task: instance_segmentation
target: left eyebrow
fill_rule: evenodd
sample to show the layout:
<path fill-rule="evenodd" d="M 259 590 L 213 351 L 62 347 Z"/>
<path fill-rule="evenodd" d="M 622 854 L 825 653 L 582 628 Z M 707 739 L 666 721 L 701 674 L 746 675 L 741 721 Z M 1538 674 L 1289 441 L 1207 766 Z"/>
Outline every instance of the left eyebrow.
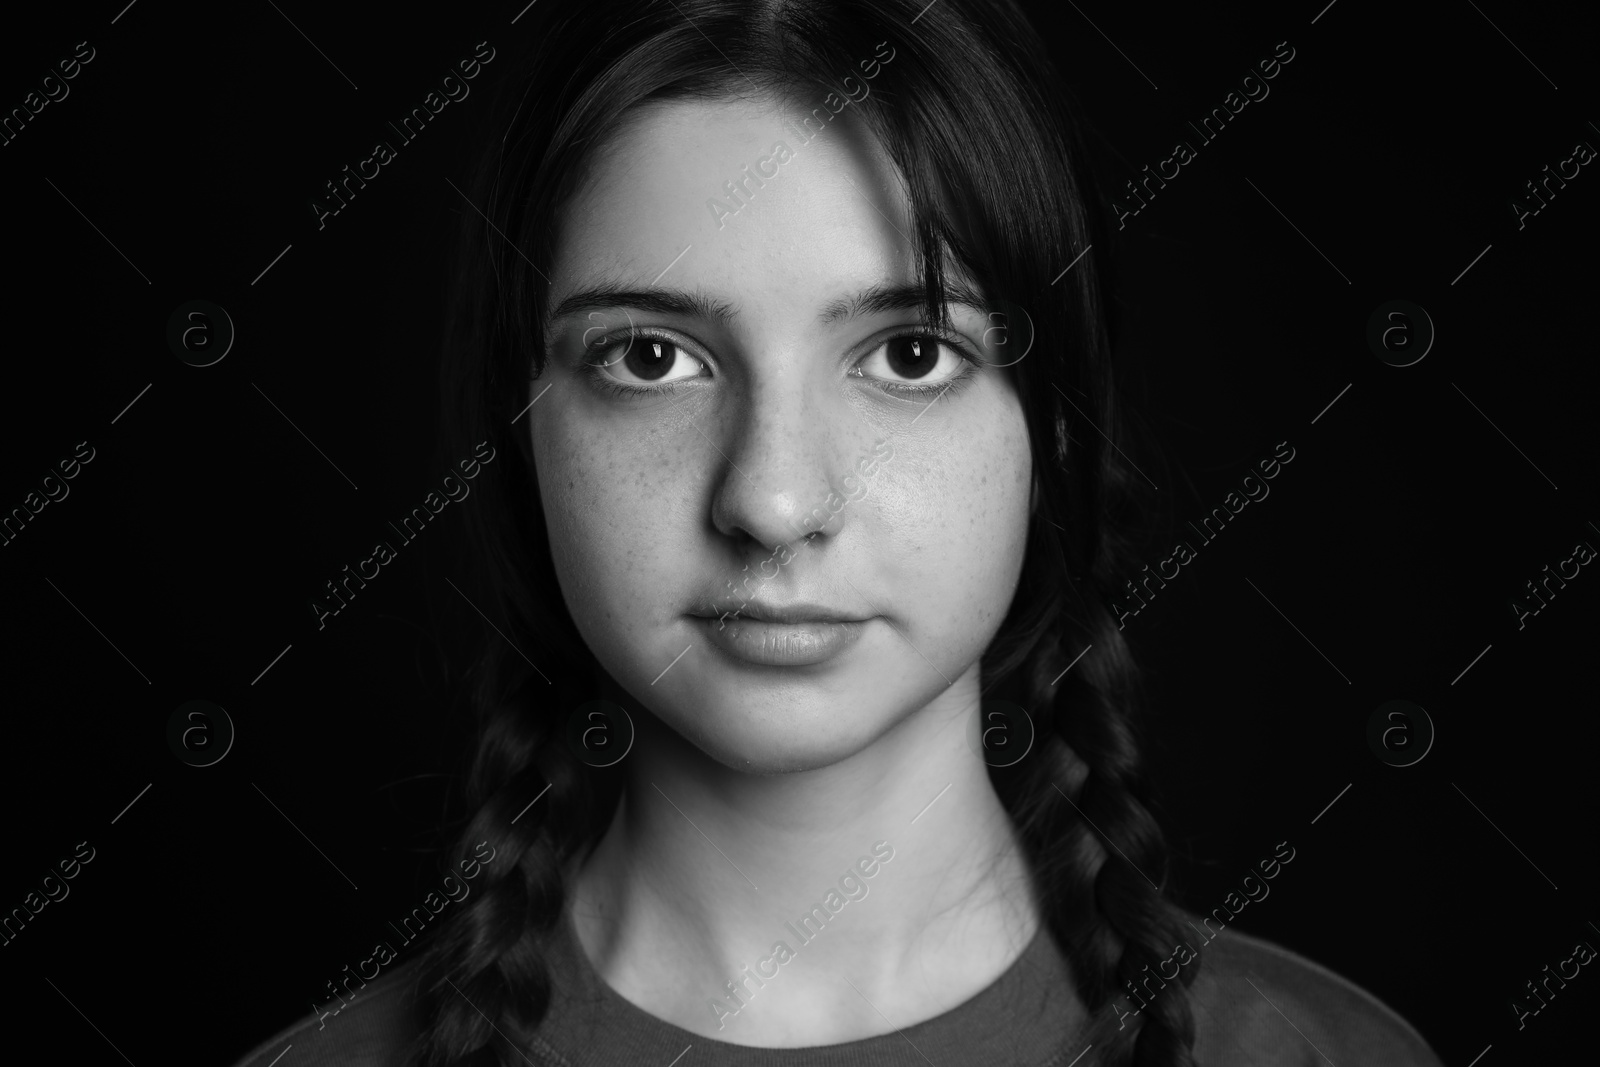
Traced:
<path fill-rule="evenodd" d="M 825 305 L 818 318 L 821 322 L 832 323 L 863 315 L 899 310 L 917 309 L 924 306 L 926 297 L 924 288 L 920 285 L 899 285 L 895 286 L 872 286 L 847 299 L 836 300 Z M 952 280 L 945 284 L 946 303 L 960 305 L 985 313 L 988 305 L 981 293 L 966 284 Z"/>
<path fill-rule="evenodd" d="M 701 292 L 662 288 L 629 289 L 619 285 L 606 284 L 574 293 L 562 300 L 549 317 L 552 322 L 581 311 L 614 307 L 631 307 L 643 310 L 694 317 L 726 324 L 734 319 L 737 313 L 732 306 L 715 300 Z"/>

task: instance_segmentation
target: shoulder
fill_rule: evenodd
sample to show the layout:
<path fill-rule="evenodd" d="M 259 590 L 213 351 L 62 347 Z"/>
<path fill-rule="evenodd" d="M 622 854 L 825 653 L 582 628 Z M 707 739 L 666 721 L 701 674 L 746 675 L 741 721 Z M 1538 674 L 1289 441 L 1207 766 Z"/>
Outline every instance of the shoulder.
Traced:
<path fill-rule="evenodd" d="M 400 1067 L 411 1050 L 417 1031 L 410 1009 L 418 971 L 415 964 L 403 964 L 387 975 L 371 981 L 343 1001 L 334 1001 L 269 1039 L 238 1060 L 237 1067 Z"/>
<path fill-rule="evenodd" d="M 1196 1029 L 1195 1053 L 1197 1062 L 1208 1065 L 1246 1061 L 1266 1067 L 1323 1067 L 1327 1063 L 1353 1063 L 1378 1067 L 1441 1067 L 1441 1062 L 1418 1032 L 1394 1011 L 1367 992 L 1329 970 L 1270 942 L 1224 929 L 1201 950 L 1201 968 L 1190 990 Z"/>

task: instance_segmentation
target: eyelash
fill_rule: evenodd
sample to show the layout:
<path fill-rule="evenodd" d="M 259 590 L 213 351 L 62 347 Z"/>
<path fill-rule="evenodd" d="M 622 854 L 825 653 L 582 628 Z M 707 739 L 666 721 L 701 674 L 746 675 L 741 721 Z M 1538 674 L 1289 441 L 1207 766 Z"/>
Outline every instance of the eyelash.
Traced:
<path fill-rule="evenodd" d="M 595 358 L 627 340 L 658 340 L 683 348 L 674 338 L 648 329 L 635 329 L 624 336 L 603 338 L 589 346 L 582 363 L 582 370 L 605 395 L 623 399 L 670 396 L 680 392 L 680 385 L 692 379 L 655 386 L 640 386 L 622 382 L 602 372 L 607 362 Z M 953 350 L 965 365 L 956 375 L 937 384 L 921 385 L 873 379 L 884 390 L 904 398 L 915 399 L 950 392 L 958 392 L 974 378 L 980 361 L 969 354 L 965 341 L 953 332 L 934 327 L 923 326 L 903 329 L 881 339 L 879 345 L 905 337 L 930 338 Z"/>

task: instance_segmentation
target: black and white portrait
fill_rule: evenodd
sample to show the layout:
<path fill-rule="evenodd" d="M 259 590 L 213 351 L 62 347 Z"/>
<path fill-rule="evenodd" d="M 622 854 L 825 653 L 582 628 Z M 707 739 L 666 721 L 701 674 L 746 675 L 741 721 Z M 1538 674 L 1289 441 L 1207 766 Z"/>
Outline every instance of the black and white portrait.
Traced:
<path fill-rule="evenodd" d="M 112 4 L 6 15 L 0 178 L 10 195 L 0 587 L 5 592 L 6 822 L 0 952 L 14 1054 L 31 1062 L 400 1067 L 1496 1067 L 1575 1060 L 1598 1004 L 1592 653 L 1600 523 L 1593 464 L 1594 70 L 1577 14 L 1474 3 L 1403 11 L 1353 0 L 1213 9 L 1005 0 L 530 0 L 436 8 Z"/>

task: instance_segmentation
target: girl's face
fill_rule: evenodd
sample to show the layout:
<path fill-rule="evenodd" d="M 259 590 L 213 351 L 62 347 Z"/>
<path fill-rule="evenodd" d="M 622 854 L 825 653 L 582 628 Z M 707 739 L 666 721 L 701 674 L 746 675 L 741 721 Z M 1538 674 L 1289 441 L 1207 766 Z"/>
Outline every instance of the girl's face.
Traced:
<path fill-rule="evenodd" d="M 806 145 L 780 104 L 678 102 L 641 109 L 595 154 L 584 183 L 564 214 L 549 285 L 548 368 L 526 395 L 537 478 L 563 598 L 585 640 L 611 676 L 655 715 L 718 762 L 766 774 L 825 766 L 854 755 L 930 704 L 955 714 L 978 703 L 978 660 L 1006 615 L 1022 568 L 1032 480 L 1026 426 L 1008 374 L 965 355 L 1005 364 L 1010 349 L 976 293 L 951 294 L 952 333 L 938 338 L 922 318 L 907 207 L 895 170 L 846 109 Z"/>

